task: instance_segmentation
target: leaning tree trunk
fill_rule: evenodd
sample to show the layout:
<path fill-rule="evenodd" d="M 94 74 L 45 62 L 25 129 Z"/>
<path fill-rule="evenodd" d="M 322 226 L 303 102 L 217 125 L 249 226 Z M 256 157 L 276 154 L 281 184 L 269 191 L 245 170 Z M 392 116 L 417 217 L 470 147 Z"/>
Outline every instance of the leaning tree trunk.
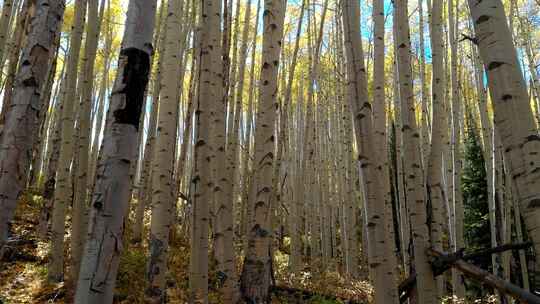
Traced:
<path fill-rule="evenodd" d="M 122 246 L 122 241 L 124 230 L 124 221 L 129 205 L 132 178 L 130 168 L 137 155 L 138 125 L 144 102 L 144 96 L 150 70 L 150 58 L 152 54 L 152 42 L 156 5 L 156 1 L 140 0 L 131 0 L 129 4 L 125 29 L 118 65 L 118 72 L 112 92 L 103 140 L 103 148 L 98 161 L 95 187 L 92 200 L 88 234 L 83 256 L 76 293 L 75 303 L 112 303 L 113 294 Z"/>
<path fill-rule="evenodd" d="M 70 50 L 66 64 L 66 78 L 63 83 L 65 86 L 60 117 L 61 131 L 61 138 L 59 154 L 58 166 L 56 174 L 56 183 L 53 201 L 51 249 L 49 256 L 49 265 L 47 275 L 49 282 L 59 282 L 63 280 L 64 251 L 64 243 L 66 212 L 66 208 L 71 204 L 73 195 L 71 176 L 74 140 L 74 123 L 77 80 L 79 57 L 85 20 L 86 8 L 86 0 L 77 0 L 74 4 L 75 8 L 74 19 L 70 41 Z M 73 205 L 73 216 L 74 232 L 79 233 L 80 231 L 79 226 L 81 222 L 82 209 L 82 205 Z"/>
<path fill-rule="evenodd" d="M 260 95 L 260 99 L 256 117 L 257 127 L 255 132 L 253 190 L 254 196 L 249 199 L 254 201 L 249 204 L 251 215 L 253 219 L 248 230 L 248 244 L 241 279 L 241 289 L 244 300 L 249 303 L 270 303 L 269 291 L 271 280 L 271 271 L 272 258 L 270 252 L 271 238 L 272 234 L 270 220 L 272 212 L 270 204 L 274 189 L 272 189 L 275 136 L 276 107 L 278 90 L 277 85 L 278 72 L 284 21 L 285 1 L 281 0 L 265 0 L 263 18 L 264 22 Z"/>
<path fill-rule="evenodd" d="M 5 0 L 3 4 L 2 10 L 0 18 L 0 66 L 3 66 L 3 60 L 2 60 L 4 53 L 7 40 L 8 42 L 8 37 L 10 21 L 12 13 L 13 0 Z"/>
<path fill-rule="evenodd" d="M 540 138 L 537 132 L 527 90 L 509 28 L 507 23 L 503 5 L 500 0 L 483 1 L 468 0 L 476 35 L 476 40 L 487 76 L 490 93 L 494 109 L 494 122 L 503 145 L 505 156 L 515 187 L 515 198 L 519 204 L 529 236 L 533 242 L 536 255 L 534 278 L 535 286 L 531 286 L 532 290 L 540 291 L 540 232 L 540 177 Z"/>
<path fill-rule="evenodd" d="M 13 91 L 13 102 L 6 110 L 6 121 L 5 126 L 0 135 L 0 173 L 0 210 L 0 254 L 8 236 L 10 223 L 13 217 L 18 198 L 26 186 L 27 180 L 27 173 L 31 162 L 32 152 L 36 134 L 39 128 L 38 123 L 39 112 L 43 101 L 40 95 L 42 85 L 45 83 L 52 55 L 56 49 L 55 43 L 60 30 L 65 4 L 63 0 L 39 0 L 36 4 L 36 13 L 31 22 L 31 27 L 26 44 L 23 50 L 21 58 L 22 63 L 17 74 Z"/>
<path fill-rule="evenodd" d="M 414 257 L 414 264 L 417 277 L 418 302 L 423 304 L 432 303 L 437 303 L 435 279 L 425 251 L 430 247 L 429 231 L 427 225 L 426 203 L 424 195 L 424 190 L 421 166 L 420 143 L 415 116 L 414 95 L 412 82 L 410 36 L 407 8 L 407 0 L 395 0 L 394 5 L 395 11 L 396 37 L 399 86 L 399 95 L 401 99 L 400 111 L 404 161 L 403 170 L 406 174 L 405 178 L 407 203 L 411 226 Z"/>
<path fill-rule="evenodd" d="M 91 182 L 89 179 L 90 173 L 89 166 L 91 127 L 90 119 L 91 114 L 93 89 L 94 85 L 94 66 L 101 25 L 101 17 L 98 12 L 99 0 L 88 0 L 88 24 L 86 32 L 85 52 L 82 62 L 83 73 L 81 83 L 81 97 L 79 109 L 79 126 L 77 154 L 75 155 L 77 164 L 76 168 L 77 172 L 76 179 L 73 183 L 74 185 L 74 190 L 73 210 L 77 209 L 81 211 L 73 215 L 71 249 L 72 251 L 72 269 L 71 274 L 72 278 L 76 283 L 80 266 L 80 260 L 85 241 L 88 213 L 88 196 Z M 80 217 L 75 221 L 75 216 Z"/>

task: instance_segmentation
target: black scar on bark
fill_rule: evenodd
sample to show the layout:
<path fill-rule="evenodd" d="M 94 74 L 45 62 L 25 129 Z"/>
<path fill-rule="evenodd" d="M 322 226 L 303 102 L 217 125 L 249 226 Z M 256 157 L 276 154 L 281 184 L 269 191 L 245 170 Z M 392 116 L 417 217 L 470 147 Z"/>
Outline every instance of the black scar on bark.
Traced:
<path fill-rule="evenodd" d="M 127 57 L 127 62 L 123 72 L 123 82 L 125 85 L 124 89 L 120 92 L 126 95 L 126 103 L 124 109 L 119 109 L 114 112 L 115 123 L 133 125 L 138 131 L 140 117 L 142 112 L 142 108 L 144 101 L 144 94 L 148 82 L 150 65 L 150 57 L 148 53 L 136 48 L 127 48 L 122 50 L 120 56 L 123 56 Z"/>

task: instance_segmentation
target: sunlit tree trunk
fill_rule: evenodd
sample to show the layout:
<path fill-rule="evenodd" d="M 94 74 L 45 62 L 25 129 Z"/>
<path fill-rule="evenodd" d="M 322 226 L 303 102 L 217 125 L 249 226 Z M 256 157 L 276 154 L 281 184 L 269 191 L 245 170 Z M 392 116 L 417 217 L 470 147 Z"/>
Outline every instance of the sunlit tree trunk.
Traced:
<path fill-rule="evenodd" d="M 477 43 L 487 76 L 489 88 L 494 110 L 494 122 L 504 148 L 504 154 L 507 161 L 509 170 L 516 187 L 516 198 L 518 202 L 537 256 L 540 252 L 540 235 L 537 231 L 540 227 L 540 171 L 538 167 L 540 163 L 540 141 L 529 102 L 529 98 L 525 82 L 521 73 L 520 66 L 506 19 L 502 2 L 498 0 L 486 1 L 469 0 L 469 5 L 475 30 Z M 538 290 L 540 282 L 540 259 L 536 259 L 534 273 L 536 285 L 531 289 Z"/>
<path fill-rule="evenodd" d="M 397 265 L 394 225 L 389 171 L 387 133 L 387 107 L 385 95 L 385 38 L 384 1 L 378 0 L 373 0 L 374 37 L 374 48 L 373 81 L 372 85 L 373 95 L 373 118 L 374 142 L 376 151 L 376 174 L 380 180 L 380 184 L 382 188 L 384 200 L 385 228 L 387 243 L 387 248 L 384 252 L 386 262 L 386 266 L 394 281 L 397 279 Z"/>
<path fill-rule="evenodd" d="M 223 70 L 216 72 L 216 80 L 220 82 L 217 88 L 219 100 L 213 104 L 213 127 L 215 163 L 212 168 L 215 180 L 214 195 L 215 212 L 214 251 L 217 262 L 217 270 L 221 276 L 219 284 L 221 298 L 224 303 L 237 303 L 239 294 L 238 289 L 233 234 L 234 229 L 233 204 L 234 177 L 231 162 L 234 166 L 233 156 L 227 154 L 235 152 L 232 146 L 236 143 L 231 139 L 237 136 L 238 132 L 231 131 L 228 136 L 231 141 L 227 146 L 227 119 L 236 113 L 227 112 L 227 103 L 230 109 L 234 104 L 233 94 L 229 99 L 229 82 L 228 78 L 229 70 L 230 23 L 223 31 L 222 40 L 223 44 L 220 50 L 220 57 L 214 65 Z M 229 19 L 232 7 L 224 7 L 224 21 Z M 230 130 L 234 130 L 237 126 L 229 125 Z M 232 122 L 236 122 L 236 118 L 232 118 Z M 235 74 L 234 68 L 231 73 Z"/>
<path fill-rule="evenodd" d="M 72 264 L 71 274 L 72 278 L 76 283 L 80 265 L 80 259 L 84 244 L 86 234 L 88 211 L 88 198 L 90 181 L 89 180 L 89 164 L 91 125 L 90 120 L 94 82 L 94 64 L 96 56 L 98 41 L 101 25 L 101 16 L 98 16 L 98 0 L 88 0 L 88 23 L 86 33 L 86 40 L 84 50 L 84 56 L 82 62 L 81 99 L 79 109 L 79 127 L 77 152 L 75 156 L 77 164 L 77 178 L 74 184 L 74 192 L 72 228 L 71 236 Z"/>
<path fill-rule="evenodd" d="M 408 205 L 409 216 L 411 223 L 412 237 L 418 296 L 418 303 L 437 303 L 436 295 L 437 291 L 435 279 L 425 251 L 430 245 L 429 233 L 426 223 L 427 219 L 426 212 L 426 202 L 422 180 L 421 161 L 419 153 L 420 143 L 415 114 L 414 97 L 410 59 L 411 54 L 409 25 L 406 0 L 395 0 L 394 5 L 394 20 L 396 24 L 397 56 L 401 105 L 400 111 L 402 124 L 401 128 L 403 144 L 404 164 L 403 170 L 406 175 L 406 194 Z"/>
<path fill-rule="evenodd" d="M 73 195 L 73 189 L 71 181 L 71 173 L 74 143 L 74 118 L 75 114 L 74 107 L 77 102 L 76 98 L 77 78 L 80 49 L 84 29 L 86 10 L 86 0 L 77 0 L 75 3 L 74 22 L 71 33 L 70 42 L 70 50 L 66 64 L 66 78 L 64 83 L 65 87 L 61 112 L 61 134 L 60 151 L 56 176 L 56 185 L 54 195 L 54 199 L 52 219 L 52 230 L 51 249 L 49 255 L 49 265 L 47 275 L 49 281 L 54 282 L 58 282 L 63 280 L 64 243 L 66 208 L 71 204 Z M 73 211 L 75 221 L 75 225 L 80 225 L 82 212 L 81 205 L 75 205 Z"/>
<path fill-rule="evenodd" d="M 258 0 L 255 26 L 255 30 L 252 39 L 253 48 L 252 46 L 251 62 L 249 88 L 248 106 L 245 117 L 245 130 L 244 150 L 245 150 L 242 162 L 243 173 L 241 178 L 243 186 L 242 191 L 241 214 L 241 232 L 244 237 L 244 254 L 247 250 L 248 241 L 247 234 L 249 233 L 250 221 L 252 220 L 249 196 L 250 187 L 252 180 L 251 156 L 253 153 L 251 147 L 251 141 L 254 116 L 253 109 L 256 96 L 255 95 L 255 71 L 256 63 L 257 38 L 259 26 L 259 19 L 262 0 Z"/>
<path fill-rule="evenodd" d="M 147 301 L 152 303 L 165 302 L 166 294 L 165 288 L 169 247 L 169 233 L 174 214 L 176 199 L 174 180 L 174 169 L 177 123 L 179 96 L 179 85 L 181 68 L 179 61 L 181 42 L 181 16 L 184 1 L 180 0 L 169 0 L 167 4 L 166 33 L 164 40 L 164 52 L 161 59 L 163 62 L 160 89 L 159 109 L 156 139 L 156 148 L 152 156 L 152 212 L 149 241 L 149 247 L 150 255 L 148 260 L 147 273 L 148 285 L 146 291 Z"/>
<path fill-rule="evenodd" d="M 249 198 L 254 202 L 250 205 L 253 222 L 249 227 L 247 251 L 245 257 L 241 279 L 241 288 L 243 299 L 250 303 L 270 303 L 269 291 L 271 280 L 271 270 L 272 258 L 270 252 L 270 245 L 272 233 L 270 220 L 272 211 L 269 203 L 274 189 L 272 189 L 275 140 L 275 131 L 277 92 L 277 81 L 285 12 L 285 1 L 279 0 L 265 0 L 263 19 L 263 40 L 260 97 L 259 105 L 257 111 L 257 126 L 255 134 L 254 174 L 253 178 L 254 196 Z"/>
<path fill-rule="evenodd" d="M 458 57 L 457 24 L 459 15 L 455 14 L 456 10 L 453 0 L 449 0 L 447 4 L 448 14 L 448 32 L 451 56 L 450 63 L 451 84 L 452 128 L 452 159 L 453 165 L 452 169 L 453 197 L 450 207 L 454 215 L 453 222 L 450 224 L 454 227 L 453 234 L 450 238 L 452 242 L 451 246 L 454 252 L 465 247 L 464 234 L 464 212 L 461 188 L 461 152 L 460 148 L 461 126 L 461 103 L 458 79 Z M 458 270 L 452 269 L 453 290 L 455 295 L 459 298 L 465 298 L 465 288 L 461 274 Z"/>
<path fill-rule="evenodd" d="M 151 67 L 150 80 L 152 89 L 150 98 L 145 97 L 145 104 L 151 104 L 146 142 L 142 159 L 140 174 L 137 204 L 135 208 L 135 217 L 133 231 L 132 241 L 136 243 L 142 241 L 142 234 L 144 226 L 144 216 L 148 206 L 150 205 L 152 189 L 152 161 L 156 147 L 155 143 L 156 139 L 160 92 L 162 75 L 163 62 L 162 58 L 164 50 L 166 31 L 163 20 L 166 19 L 165 9 L 167 6 L 163 2 L 157 14 L 156 27 L 156 32 L 154 35 L 153 45 L 157 48 L 157 55 L 152 58 Z M 144 127 L 143 114 L 138 126 Z M 148 88 L 145 96 L 150 89 Z"/>
<path fill-rule="evenodd" d="M 443 5 L 442 1 L 434 1 L 431 13 L 431 34 L 432 56 L 432 103 L 433 117 L 431 139 L 431 149 L 427 164 L 427 185 L 431 203 L 431 240 L 434 249 L 442 251 L 443 247 L 443 209 L 445 203 L 443 199 L 443 173 L 442 169 L 443 163 L 443 146 L 448 136 L 448 127 L 445 110 L 445 87 L 444 50 L 443 31 L 442 27 L 443 17 Z M 439 296 L 443 296 L 444 290 L 444 276 L 436 277 Z"/>
<path fill-rule="evenodd" d="M 138 134 L 138 126 L 144 102 L 144 94 L 148 81 L 152 51 L 152 37 L 154 26 L 156 2 L 145 0 L 130 0 L 128 10 L 123 40 L 118 63 L 118 71 L 111 95 L 103 141 L 103 147 L 98 160 L 95 189 L 93 193 L 87 240 L 84 251 L 76 292 L 75 303 L 104 304 L 112 303 L 116 278 L 122 247 L 124 228 L 124 220 L 128 212 L 131 189 L 131 163 L 136 161 Z"/>
<path fill-rule="evenodd" d="M 362 188 L 364 192 L 365 214 L 364 219 L 367 226 L 368 258 L 370 273 L 375 289 L 375 303 L 398 303 L 397 284 L 395 274 L 389 254 L 394 254 L 389 250 L 391 241 L 386 220 L 386 215 L 384 200 L 385 195 L 382 182 L 388 183 L 389 180 L 383 181 L 376 171 L 377 161 L 373 128 L 371 105 L 368 100 L 367 79 L 360 33 L 360 10 L 357 1 L 345 1 L 343 8 L 343 17 L 346 57 L 348 92 L 347 96 L 353 117 L 358 153 L 357 157 Z"/>
<path fill-rule="evenodd" d="M 113 34 L 111 23 L 109 21 L 105 30 L 105 40 L 103 64 L 102 76 L 97 94 L 96 105 L 96 112 L 93 118 L 93 125 L 95 125 L 94 136 L 91 148 L 91 154 L 89 168 L 89 188 L 93 191 L 98 156 L 101 149 L 101 140 L 100 136 L 103 130 L 103 120 L 105 104 L 105 98 L 109 83 L 109 71 L 111 64 L 111 57 L 110 55 L 112 46 Z M 111 18 L 110 8 L 109 4 L 105 9 L 108 13 L 104 16 L 105 20 Z M 91 191 L 90 196 L 91 198 L 92 193 Z"/>
<path fill-rule="evenodd" d="M 428 88 L 426 78 L 426 65 L 424 29 L 424 6 L 423 8 L 424 1 L 420 0 L 418 5 L 419 21 L 419 40 L 420 64 L 421 108 L 421 123 L 422 149 L 422 161 L 424 168 L 427 168 L 428 164 L 428 160 L 430 153 L 430 132 L 429 128 L 430 124 L 430 117 L 428 107 Z M 432 19 L 427 21 L 430 25 L 430 36 L 433 41 L 433 33 L 431 29 L 433 25 L 432 8 L 429 15 Z M 424 173 L 428 174 L 426 169 Z M 432 60 L 432 66 L 433 64 L 433 58 Z"/>

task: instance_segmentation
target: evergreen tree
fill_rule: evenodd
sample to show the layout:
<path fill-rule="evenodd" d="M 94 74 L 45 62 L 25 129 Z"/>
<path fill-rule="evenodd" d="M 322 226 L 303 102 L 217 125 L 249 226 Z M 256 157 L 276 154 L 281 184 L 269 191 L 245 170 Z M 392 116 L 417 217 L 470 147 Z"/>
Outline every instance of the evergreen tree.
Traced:
<path fill-rule="evenodd" d="M 481 144 L 480 144 L 477 130 L 473 127 L 469 127 L 465 135 L 464 144 L 464 164 L 462 173 L 461 184 L 463 197 L 464 213 L 464 234 L 467 251 L 471 251 L 477 249 L 490 247 L 490 239 L 489 210 L 487 196 L 487 181 L 485 165 Z M 491 269 L 491 259 L 488 257 L 474 262 L 474 264 L 484 269 Z M 468 286 L 477 292 L 476 293 L 480 292 L 480 286 Z"/>

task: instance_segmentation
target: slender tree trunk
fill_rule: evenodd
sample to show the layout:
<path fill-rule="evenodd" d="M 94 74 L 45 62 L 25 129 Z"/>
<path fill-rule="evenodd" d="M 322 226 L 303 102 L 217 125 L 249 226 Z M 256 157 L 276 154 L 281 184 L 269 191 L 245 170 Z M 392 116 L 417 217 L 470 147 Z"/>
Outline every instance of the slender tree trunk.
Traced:
<path fill-rule="evenodd" d="M 221 103 L 222 97 L 219 88 L 222 84 L 218 75 L 222 66 L 217 64 L 220 57 L 221 37 L 221 2 L 203 0 L 201 14 L 201 44 L 198 55 L 200 70 L 196 109 L 196 133 L 194 157 L 195 157 L 193 184 L 193 197 L 194 215 L 192 245 L 192 259 L 193 271 L 190 275 L 190 283 L 192 287 L 192 298 L 194 303 L 208 303 L 208 238 L 210 214 L 210 207 L 213 201 L 213 184 L 212 167 L 215 161 L 214 143 L 211 138 L 212 130 L 209 126 L 213 126 L 213 103 Z"/>
<path fill-rule="evenodd" d="M 397 284 L 391 260 L 389 249 L 391 245 L 390 234 L 387 228 L 385 205 L 377 202 L 385 202 L 385 194 L 382 183 L 389 180 L 383 181 L 376 172 L 377 160 L 375 153 L 371 105 L 368 100 L 367 77 L 364 62 L 360 31 L 360 10 L 357 1 L 344 1 L 343 19 L 345 38 L 345 46 L 347 62 L 348 90 L 348 97 L 354 120 L 354 127 L 358 148 L 358 165 L 360 169 L 360 178 L 366 207 L 365 224 L 367 228 L 368 256 L 368 261 L 370 268 L 370 273 L 375 289 L 375 303 L 398 303 Z"/>
<path fill-rule="evenodd" d="M 88 196 L 90 188 L 89 173 L 90 139 L 91 126 L 90 124 L 92 101 L 94 82 L 94 67 L 101 25 L 101 19 L 99 15 L 99 0 L 88 0 L 88 23 L 86 33 L 86 39 L 82 64 L 81 97 L 80 106 L 78 143 L 77 152 L 75 156 L 77 164 L 77 171 L 76 180 L 74 184 L 73 216 L 72 221 L 71 243 L 72 267 L 71 276 L 74 282 L 77 282 L 81 256 L 84 245 L 86 235 L 88 212 Z"/>
<path fill-rule="evenodd" d="M 432 244 L 435 249 L 441 251 L 443 250 L 443 220 L 444 222 L 443 213 L 444 206 L 443 173 L 442 169 L 443 163 L 443 146 L 448 137 L 448 124 L 446 119 L 445 102 L 445 83 L 444 54 L 443 52 L 445 48 L 443 38 L 442 24 L 443 20 L 443 5 L 442 1 L 434 1 L 431 13 L 431 34 L 432 56 L 432 101 L 433 117 L 431 141 L 431 151 L 427 165 L 427 185 L 431 203 L 431 230 Z M 443 296 L 445 288 L 444 283 L 444 276 L 440 276 L 436 278 L 439 298 Z"/>
<path fill-rule="evenodd" d="M 1 63 L 3 63 L 2 59 L 6 48 L 6 42 L 9 40 L 8 37 L 10 21 L 13 9 L 12 10 L 13 4 L 13 0 L 4 0 L 3 3 L 2 10 L 0 18 L 0 59 Z"/>
<path fill-rule="evenodd" d="M 253 44 L 251 60 L 250 77 L 248 104 L 245 127 L 246 132 L 244 144 L 245 150 L 242 167 L 243 167 L 242 180 L 243 187 L 242 196 L 242 220 L 241 218 L 242 226 L 242 233 L 244 236 L 244 254 L 247 250 L 248 240 L 247 235 L 251 226 L 250 225 L 250 221 L 252 220 L 249 196 L 250 187 L 252 180 L 252 169 L 250 165 L 250 161 L 252 153 L 251 142 L 253 123 L 253 110 L 255 95 L 255 69 L 256 65 L 254 64 L 256 60 L 256 44 L 259 25 L 258 19 L 259 21 L 262 0 L 258 0 L 255 26 L 255 30 L 253 34 Z"/>
<path fill-rule="evenodd" d="M 31 155 L 38 127 L 38 119 L 42 101 L 40 94 L 42 86 L 45 82 L 51 59 L 51 55 L 55 53 L 56 48 L 55 43 L 59 34 L 64 8 L 64 1 L 58 0 L 39 0 L 36 4 L 36 15 L 32 20 L 26 44 L 22 51 L 21 62 L 25 63 L 19 68 L 13 90 L 13 98 L 16 102 L 6 109 L 6 123 L 4 129 L 0 131 L 0 148 L 1 152 L 0 165 L 0 207 L 2 211 L 0 215 L 0 257 L 9 233 L 9 227 L 20 195 L 26 186 L 27 174 L 31 161 Z"/>
<path fill-rule="evenodd" d="M 374 142 L 377 153 L 376 159 L 377 165 L 377 176 L 381 179 L 380 184 L 383 188 L 385 223 L 386 229 L 387 248 L 384 252 L 387 270 L 395 282 L 397 279 L 397 258 L 395 254 L 396 249 L 392 203 L 388 160 L 387 127 L 387 119 L 385 95 L 385 38 L 384 1 L 378 0 L 373 0 L 374 39 L 374 54 L 373 81 L 372 86 L 373 92 L 373 104 Z M 391 297 L 395 296 L 391 293 Z"/>
<path fill-rule="evenodd" d="M 124 220 L 128 212 L 131 189 L 131 164 L 136 158 L 138 134 L 138 125 L 144 102 L 144 94 L 148 81 L 152 51 L 152 38 L 156 7 L 156 1 L 140 0 L 131 0 L 129 4 L 122 46 L 118 63 L 118 71 L 112 92 L 103 140 L 103 148 L 98 161 L 96 183 L 92 200 L 88 234 L 83 256 L 76 293 L 75 303 L 102 304 L 112 303 L 113 294 L 122 246 L 122 241 L 124 230 Z"/>
<path fill-rule="evenodd" d="M 183 0 L 171 0 L 167 2 L 166 34 L 164 44 L 164 51 L 162 59 L 163 64 L 160 88 L 159 110 L 156 139 L 156 148 L 153 154 L 152 165 L 152 214 L 150 230 L 149 249 L 150 253 L 147 270 L 148 286 L 146 291 L 147 301 L 154 303 L 164 303 L 166 298 L 165 288 L 167 268 L 167 262 L 169 247 L 169 237 L 170 227 L 172 223 L 174 206 L 176 203 L 174 189 L 174 159 L 176 139 L 179 93 L 178 89 L 179 85 L 181 68 L 179 63 L 181 31 L 180 17 L 183 9 Z"/>
<path fill-rule="evenodd" d="M 421 124 L 422 146 L 422 153 L 423 167 L 428 168 L 428 160 L 430 153 L 430 133 L 429 126 L 430 117 L 428 107 L 428 91 L 425 66 L 426 66 L 424 28 L 424 12 L 423 7 L 424 1 L 420 0 L 418 5 L 419 17 L 419 38 L 420 64 L 421 108 Z M 431 20 L 427 20 L 430 25 L 430 36 L 433 41 L 433 33 L 431 29 L 433 25 L 433 19 L 431 11 L 430 13 Z M 424 173 L 427 174 L 427 169 Z M 433 58 L 432 63 L 433 65 Z"/>
<path fill-rule="evenodd" d="M 31 0 L 25 0 L 25 1 L 18 15 L 15 32 L 12 37 L 10 50 L 8 55 L 9 63 L 6 76 L 4 82 L 3 99 L 2 108 L 0 114 L 0 134 L 2 133 L 6 122 L 6 115 L 11 105 L 14 93 L 15 78 L 18 71 L 19 61 L 23 44 L 27 37 L 27 33 L 31 24 L 31 20 L 35 12 L 35 3 Z M 51 57 L 53 53 L 49 54 Z M 56 50 L 50 50 L 54 52 Z"/>
<path fill-rule="evenodd" d="M 270 220 L 272 212 L 270 202 L 273 191 L 272 187 L 275 140 L 275 130 L 277 95 L 277 81 L 285 12 L 285 1 L 279 0 L 265 0 L 263 19 L 264 23 L 260 95 L 260 100 L 257 112 L 257 126 L 255 137 L 254 174 L 253 178 L 254 196 L 249 199 L 254 201 L 249 206 L 254 220 L 249 227 L 247 251 L 245 257 L 241 279 L 241 289 L 244 301 L 251 303 L 270 303 L 269 291 L 271 280 L 271 270 L 272 258 L 270 252 L 270 245 L 272 233 Z"/>
<path fill-rule="evenodd" d="M 436 283 L 425 251 L 429 246 L 430 242 L 427 224 L 426 205 L 422 181 L 421 162 L 419 153 L 420 143 L 415 116 L 414 98 L 410 57 L 410 35 L 406 0 L 395 0 L 394 5 L 394 20 L 396 27 L 397 56 L 401 105 L 400 111 L 402 124 L 401 129 L 403 142 L 404 162 L 404 171 L 406 175 L 406 194 L 411 225 L 414 256 L 414 262 L 417 280 L 418 304 L 437 303 L 436 294 Z"/>
<path fill-rule="evenodd" d="M 73 190 L 71 180 L 71 173 L 74 142 L 74 118 L 75 114 L 74 107 L 76 102 L 77 74 L 78 70 L 79 56 L 84 28 L 86 11 L 86 0 L 77 0 L 75 3 L 74 22 L 70 39 L 70 50 L 66 65 L 65 87 L 61 112 L 61 136 L 60 149 L 56 179 L 52 219 L 52 230 L 51 249 L 49 255 L 49 265 L 47 275 L 49 282 L 59 282 L 63 280 L 64 251 L 65 220 L 66 216 L 66 208 L 71 204 L 73 196 Z M 74 218 L 76 226 L 80 225 L 81 221 L 82 210 L 81 205 L 75 205 L 73 211 Z"/>

